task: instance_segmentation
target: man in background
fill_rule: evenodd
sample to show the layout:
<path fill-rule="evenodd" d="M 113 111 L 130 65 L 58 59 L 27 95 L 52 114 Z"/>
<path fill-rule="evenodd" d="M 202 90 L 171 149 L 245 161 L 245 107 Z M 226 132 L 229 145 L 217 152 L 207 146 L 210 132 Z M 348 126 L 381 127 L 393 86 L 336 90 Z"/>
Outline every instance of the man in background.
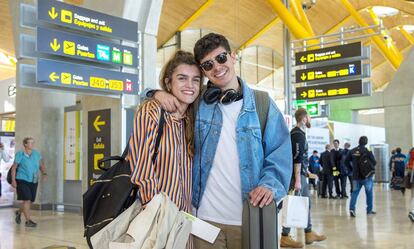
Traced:
<path fill-rule="evenodd" d="M 294 172 L 291 184 L 294 184 L 295 195 L 300 195 L 305 197 L 309 197 L 309 187 L 307 182 L 307 178 L 316 178 L 318 177 L 308 171 L 308 144 L 306 138 L 305 129 L 311 127 L 311 119 L 307 112 L 304 108 L 300 108 L 295 112 L 296 126 L 290 131 L 292 146 L 293 164 Z M 310 198 L 309 201 L 309 208 L 308 223 L 305 229 L 305 240 L 306 244 L 311 244 L 316 241 L 322 241 L 326 239 L 326 236 L 318 234 L 312 230 L 310 207 Z M 303 243 L 296 241 L 289 234 L 291 228 L 283 227 L 280 245 L 281 247 L 300 248 L 304 247 Z"/>

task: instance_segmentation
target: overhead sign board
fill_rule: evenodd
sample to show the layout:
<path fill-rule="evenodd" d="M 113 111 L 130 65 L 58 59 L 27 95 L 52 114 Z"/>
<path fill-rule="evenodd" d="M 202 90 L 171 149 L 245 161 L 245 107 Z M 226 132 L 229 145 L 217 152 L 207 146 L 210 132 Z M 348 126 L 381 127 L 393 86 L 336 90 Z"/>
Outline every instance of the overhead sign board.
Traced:
<path fill-rule="evenodd" d="M 354 80 L 356 81 L 351 81 L 329 84 L 319 85 L 303 87 L 296 87 L 296 100 L 311 100 L 322 99 L 339 98 L 360 95 L 369 93 L 364 92 L 364 89 L 362 80 Z"/>
<path fill-rule="evenodd" d="M 295 53 L 296 66 L 321 62 L 335 61 L 336 60 L 362 56 L 362 46 L 361 42 L 352 43 L 325 48 L 313 50 L 306 51 Z"/>
<path fill-rule="evenodd" d="M 83 31 L 90 32 L 114 38 L 119 38 L 124 40 L 128 40 L 136 42 L 138 41 L 138 26 L 136 22 L 105 14 L 91 10 L 71 5 L 56 1 L 46 0 L 38 0 L 38 20 Z"/>
<path fill-rule="evenodd" d="M 98 166 L 98 162 L 102 159 L 110 156 L 111 150 L 111 109 L 106 109 L 102 110 L 90 111 L 88 113 L 88 167 L 88 187 L 92 186 L 95 181 L 104 173 Z M 102 165 L 106 168 L 110 168 L 110 161 L 106 162 Z"/>
<path fill-rule="evenodd" d="M 37 51 L 44 53 L 63 56 L 83 60 L 120 66 L 126 66 L 137 67 L 137 59 L 138 49 L 133 47 L 119 45 L 101 40 L 86 37 L 82 36 L 59 31 L 53 29 L 37 27 Z"/>
<path fill-rule="evenodd" d="M 121 93 L 132 94 L 138 94 L 138 77 L 136 74 L 132 74 L 115 71 L 107 70 L 89 66 L 87 67 L 81 65 L 39 58 L 37 61 L 37 83 L 62 88 L 67 88 L 87 90 L 92 90 L 96 92 L 103 92 L 119 94 Z"/>
<path fill-rule="evenodd" d="M 310 82 L 327 80 L 332 81 L 332 80 L 352 76 L 362 76 L 362 61 L 352 61 L 354 62 L 345 63 L 334 65 L 327 66 L 300 70 L 296 70 L 295 74 L 296 78 L 296 83 Z"/>

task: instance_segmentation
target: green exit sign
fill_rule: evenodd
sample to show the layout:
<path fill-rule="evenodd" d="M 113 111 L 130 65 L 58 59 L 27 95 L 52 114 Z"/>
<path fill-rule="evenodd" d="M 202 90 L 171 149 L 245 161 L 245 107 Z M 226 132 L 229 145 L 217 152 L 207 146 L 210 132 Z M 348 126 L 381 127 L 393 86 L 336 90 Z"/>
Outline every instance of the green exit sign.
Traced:
<path fill-rule="evenodd" d="M 308 113 L 311 117 L 318 116 L 320 115 L 319 110 L 319 104 L 317 103 L 305 103 L 301 104 L 298 104 L 298 108 L 302 108 L 306 109 Z"/>

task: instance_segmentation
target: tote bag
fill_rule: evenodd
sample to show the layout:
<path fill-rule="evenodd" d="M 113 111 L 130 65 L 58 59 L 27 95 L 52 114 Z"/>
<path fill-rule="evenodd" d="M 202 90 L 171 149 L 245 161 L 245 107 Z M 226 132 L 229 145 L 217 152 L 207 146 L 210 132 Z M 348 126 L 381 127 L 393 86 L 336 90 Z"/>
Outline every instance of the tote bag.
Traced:
<path fill-rule="evenodd" d="M 308 224 L 309 206 L 309 198 L 307 197 L 289 195 L 283 200 L 282 217 L 282 224 L 284 227 L 297 228 L 306 228 Z"/>

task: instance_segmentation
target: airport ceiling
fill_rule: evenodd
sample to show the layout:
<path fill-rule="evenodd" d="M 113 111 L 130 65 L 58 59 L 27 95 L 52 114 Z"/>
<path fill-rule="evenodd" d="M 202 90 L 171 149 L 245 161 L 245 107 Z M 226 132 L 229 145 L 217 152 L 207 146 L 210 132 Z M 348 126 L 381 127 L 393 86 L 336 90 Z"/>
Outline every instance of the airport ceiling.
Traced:
<path fill-rule="evenodd" d="M 275 64 L 282 69 L 283 63 L 282 59 L 283 49 L 283 33 L 282 22 L 278 17 L 267 0 L 215 0 L 206 8 L 186 28 L 183 33 L 199 33 L 203 29 L 203 33 L 211 31 L 220 33 L 228 37 L 233 47 L 237 50 L 273 20 L 273 25 L 260 36 L 249 44 L 243 55 L 243 60 L 251 60 L 252 65 L 257 64 L 255 51 L 259 50 L 262 54 L 260 64 L 265 65 Z M 392 7 L 400 11 L 395 15 L 381 17 L 387 33 L 397 48 L 403 55 L 409 51 L 413 41 L 406 37 L 400 30 L 401 25 L 414 25 L 414 2 L 402 0 L 348 0 L 370 26 L 375 23 L 367 10 L 371 7 L 378 6 Z M 342 4 L 340 0 L 317 0 L 315 4 L 305 11 L 306 15 L 315 34 L 320 35 L 338 32 L 341 27 L 347 28 L 359 26 Z M 158 48 L 162 46 L 171 40 L 182 24 L 196 12 L 207 0 L 164 0 L 158 35 Z M 390 81 L 396 71 L 373 42 L 371 44 L 369 38 L 363 41 L 372 46 L 372 79 L 375 90 L 383 89 Z M 8 0 L 0 0 L 0 49 L 14 56 L 14 46 L 10 13 L 8 9 Z M 111 6 L 111 0 L 66 0 L 70 2 L 88 7 L 95 5 L 97 11 L 105 11 L 102 6 Z M 255 72 L 261 78 L 255 78 L 256 82 L 262 82 L 269 77 L 275 77 L 275 74 L 283 74 L 283 70 L 273 70 L 266 66 L 261 66 L 261 73 Z M 5 69 L 0 66 L 0 79 L 4 78 Z M 112 10 L 106 13 L 123 15 Z M 312 0 L 303 0 L 304 3 Z M 281 79 L 280 75 L 275 78 Z"/>

